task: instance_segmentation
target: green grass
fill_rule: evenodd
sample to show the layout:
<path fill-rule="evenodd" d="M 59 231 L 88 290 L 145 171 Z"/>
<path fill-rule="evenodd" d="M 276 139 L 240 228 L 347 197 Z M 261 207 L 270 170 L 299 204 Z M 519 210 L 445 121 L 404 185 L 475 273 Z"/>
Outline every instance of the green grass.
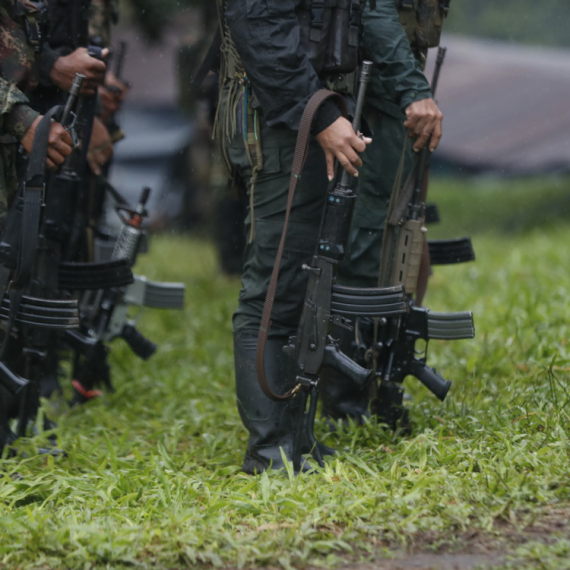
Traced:
<path fill-rule="evenodd" d="M 252 478 L 239 472 L 246 436 L 235 407 L 232 364 L 231 317 L 240 283 L 219 276 L 211 245 L 197 239 L 162 236 L 152 239 L 151 254 L 141 259 L 139 270 L 150 278 L 186 282 L 188 304 L 183 314 L 147 310 L 139 324 L 142 331 L 161 345 L 149 363 L 139 362 L 119 340 L 112 348 L 113 375 L 117 391 L 78 410 L 60 410 L 58 436 L 69 457 L 57 459 L 33 456 L 2 461 L 7 476 L 0 479 L 0 568 L 186 568 L 200 563 L 238 567 L 257 565 L 290 568 L 388 556 L 404 550 L 463 550 L 473 532 L 513 558 L 502 561 L 512 568 L 566 568 L 570 545 L 567 527 L 550 525 L 546 533 L 525 535 L 525 528 L 560 512 L 565 521 L 570 504 L 569 418 L 570 228 L 554 223 L 525 224 L 513 236 L 500 230 L 510 218 L 508 201 L 520 195 L 525 217 L 555 183 L 534 181 L 527 192 L 516 192 L 517 183 L 495 186 L 498 192 L 448 183 L 435 185 L 433 195 L 447 224 L 433 234 L 452 235 L 451 229 L 465 219 L 481 231 L 473 237 L 478 259 L 476 264 L 436 269 L 426 302 L 434 310 L 473 310 L 476 316 L 477 339 L 450 343 L 433 342 L 429 363 L 455 382 L 443 406 L 416 382 L 408 381 L 414 430 L 410 437 L 399 437 L 372 423 L 332 435 L 319 423 L 318 434 L 341 452 L 318 474 L 271 473 Z M 496 212 L 495 224 L 478 218 Z"/>

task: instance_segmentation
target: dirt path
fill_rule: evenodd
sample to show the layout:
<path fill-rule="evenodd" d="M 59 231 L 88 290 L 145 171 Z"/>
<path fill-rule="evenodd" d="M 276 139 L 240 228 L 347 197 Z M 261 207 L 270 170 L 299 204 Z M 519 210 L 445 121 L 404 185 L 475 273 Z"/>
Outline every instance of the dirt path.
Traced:
<path fill-rule="evenodd" d="M 443 537 L 434 533 L 421 533 L 410 538 L 414 544 L 406 551 L 399 549 L 395 544 L 383 544 L 391 552 L 392 558 L 381 556 L 370 562 L 344 565 L 342 570 L 469 570 L 477 568 L 495 568 L 509 561 L 516 566 L 515 554 L 517 547 L 532 542 L 547 545 L 552 544 L 561 539 L 570 540 L 570 507 L 562 508 L 547 508 L 541 511 L 534 521 L 525 526 L 521 524 L 517 526 L 507 522 L 497 523 L 492 532 L 486 533 L 478 531 L 464 532 L 454 536 Z M 432 548 L 435 543 L 441 545 L 436 549 Z"/>

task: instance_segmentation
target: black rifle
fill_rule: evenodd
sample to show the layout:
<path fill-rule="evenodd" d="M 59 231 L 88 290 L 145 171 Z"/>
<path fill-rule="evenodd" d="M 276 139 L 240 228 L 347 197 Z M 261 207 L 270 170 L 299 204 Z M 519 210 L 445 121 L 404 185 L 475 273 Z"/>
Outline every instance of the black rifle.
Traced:
<path fill-rule="evenodd" d="M 65 105 L 48 111 L 36 130 L 33 147 L 22 189 L 9 214 L 0 248 L 1 261 L 5 267 L 13 269 L 13 276 L 7 288 L 8 295 L 4 296 L 3 287 L 0 317 L 9 323 L 3 345 L 3 356 L 7 358 L 0 368 L 0 375 L 4 386 L 14 393 L 21 389 L 18 436 L 25 435 L 28 422 L 36 413 L 39 403 L 39 383 L 45 372 L 49 352 L 59 331 L 79 328 L 78 301 L 62 296 L 57 283 L 58 265 L 61 247 L 59 229 L 53 228 L 51 215 L 54 211 L 54 203 L 59 199 L 50 182 L 45 180 L 45 166 L 51 120 L 55 119 L 72 132 L 76 115 L 74 111 L 84 77 L 78 75 L 75 79 Z M 29 378 L 28 383 L 21 377 Z"/>
<path fill-rule="evenodd" d="M 413 171 L 399 198 L 394 201 L 395 205 L 389 213 L 382 251 L 382 264 L 379 281 L 381 285 L 403 285 L 408 298 L 408 312 L 397 317 L 377 319 L 375 327 L 375 342 L 373 348 L 377 382 L 373 396 L 372 411 L 393 426 L 402 414 L 403 389 L 402 382 L 408 376 L 414 376 L 443 402 L 451 384 L 426 363 L 428 342 L 433 339 L 450 340 L 473 338 L 475 333 L 472 312 L 448 313 L 434 313 L 414 305 L 413 296 L 416 290 L 422 251 L 425 239 L 425 204 L 421 202 L 422 187 L 430 159 L 429 140 L 415 159 Z M 434 97 L 446 51 L 444 47 L 439 49 L 432 87 Z M 420 340 L 426 341 L 424 350 L 417 350 L 416 343 Z"/>
<path fill-rule="evenodd" d="M 310 274 L 302 315 L 296 336 L 290 338 L 284 352 L 296 362 L 295 388 L 286 395 L 276 396 L 264 383 L 263 337 L 265 324 L 262 320 L 260 339 L 258 343 L 257 368 L 261 387 L 268 397 L 275 400 L 289 399 L 295 397 L 299 399 L 299 417 L 296 423 L 292 457 L 294 469 L 298 471 L 301 467 L 302 455 L 310 452 L 319 464 L 323 465 L 323 447 L 317 444 L 313 429 L 317 406 L 321 370 L 328 367 L 336 370 L 360 386 L 365 386 L 373 372 L 360 366 L 341 351 L 337 340 L 331 335 L 332 325 L 351 329 L 350 322 L 347 317 L 361 310 L 363 305 L 374 315 L 387 315 L 398 314 L 406 309 L 402 288 L 382 289 L 356 289 L 334 285 L 338 266 L 345 255 L 356 194 L 353 189 L 354 180 L 344 169 L 337 167 L 337 180 L 328 190 L 315 253 L 309 265 L 302 268 Z M 359 129 L 366 87 L 369 80 L 372 66 L 372 62 L 363 62 L 360 77 L 353 124 L 356 133 Z"/>
<path fill-rule="evenodd" d="M 133 305 L 160 308 L 177 309 L 182 308 L 184 299 L 184 285 L 175 283 L 165 284 L 152 282 L 140 277 L 134 277 L 127 283 L 109 288 L 85 291 L 80 303 L 82 327 L 82 332 L 68 331 L 67 341 L 76 352 L 74 371 L 74 385 L 75 391 L 73 403 L 82 403 L 99 394 L 93 391 L 95 385 L 102 382 L 108 389 L 112 390 L 107 355 L 109 350 L 105 343 L 117 338 L 122 338 L 136 355 L 145 360 L 151 357 L 156 349 L 156 345 L 145 337 L 137 330 L 133 321 L 128 319 L 127 313 L 128 307 Z M 110 263 L 125 262 L 130 269 L 135 263 L 146 231 L 142 228 L 143 219 L 147 216 L 146 205 L 150 192 L 150 188 L 144 188 L 137 207 L 133 210 L 123 205 L 116 207 L 123 224 L 114 248 Z"/>

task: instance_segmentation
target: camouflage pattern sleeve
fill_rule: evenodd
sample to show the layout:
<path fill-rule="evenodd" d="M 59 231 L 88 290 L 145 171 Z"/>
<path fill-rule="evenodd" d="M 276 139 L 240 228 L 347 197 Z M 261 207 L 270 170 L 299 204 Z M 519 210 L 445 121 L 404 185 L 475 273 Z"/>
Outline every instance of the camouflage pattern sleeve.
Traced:
<path fill-rule="evenodd" d="M 21 91 L 27 91 L 35 88 L 38 82 L 38 72 L 35 64 L 36 54 L 26 32 L 26 25 L 30 26 L 31 19 L 37 9 L 29 2 L 23 2 L 23 6 L 27 11 L 21 16 L 14 16 L 14 0 L 0 0 L 0 74 L 3 78 L 17 86 Z"/>
<path fill-rule="evenodd" d="M 118 0 L 91 0 L 89 26 L 89 36 L 93 39 L 98 38 L 102 46 L 109 47 L 111 42 L 111 25 L 118 23 Z"/>
<path fill-rule="evenodd" d="M 16 141 L 2 140 L 7 134 L 19 138 L 26 132 L 30 125 L 38 114 L 27 105 L 27 98 L 11 83 L 0 76 L 0 229 L 4 223 L 9 207 L 17 191 L 18 183 L 15 164 L 16 150 Z"/>
<path fill-rule="evenodd" d="M 24 94 L 11 83 L 0 77 L 0 133 L 3 135 L 7 134 L 13 136 L 16 140 L 20 141 L 39 114 L 27 105 L 28 101 Z"/>

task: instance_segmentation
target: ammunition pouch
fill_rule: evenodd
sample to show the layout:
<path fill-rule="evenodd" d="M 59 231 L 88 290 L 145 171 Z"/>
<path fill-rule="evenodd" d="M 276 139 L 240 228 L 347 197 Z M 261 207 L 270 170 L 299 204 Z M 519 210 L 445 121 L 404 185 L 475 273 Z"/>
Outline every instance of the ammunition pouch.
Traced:
<path fill-rule="evenodd" d="M 443 26 L 443 22 L 449 11 L 450 0 L 396 0 L 396 4 L 400 15 L 401 22 L 406 32 L 411 45 L 414 50 L 421 50 L 439 46 Z"/>
<path fill-rule="evenodd" d="M 300 24 L 301 36 L 301 45 L 307 54 L 313 66 L 319 75 L 343 74 L 355 71 L 359 64 L 359 47 L 361 31 L 362 12 L 367 0 L 305 0 L 297 12 Z"/>

